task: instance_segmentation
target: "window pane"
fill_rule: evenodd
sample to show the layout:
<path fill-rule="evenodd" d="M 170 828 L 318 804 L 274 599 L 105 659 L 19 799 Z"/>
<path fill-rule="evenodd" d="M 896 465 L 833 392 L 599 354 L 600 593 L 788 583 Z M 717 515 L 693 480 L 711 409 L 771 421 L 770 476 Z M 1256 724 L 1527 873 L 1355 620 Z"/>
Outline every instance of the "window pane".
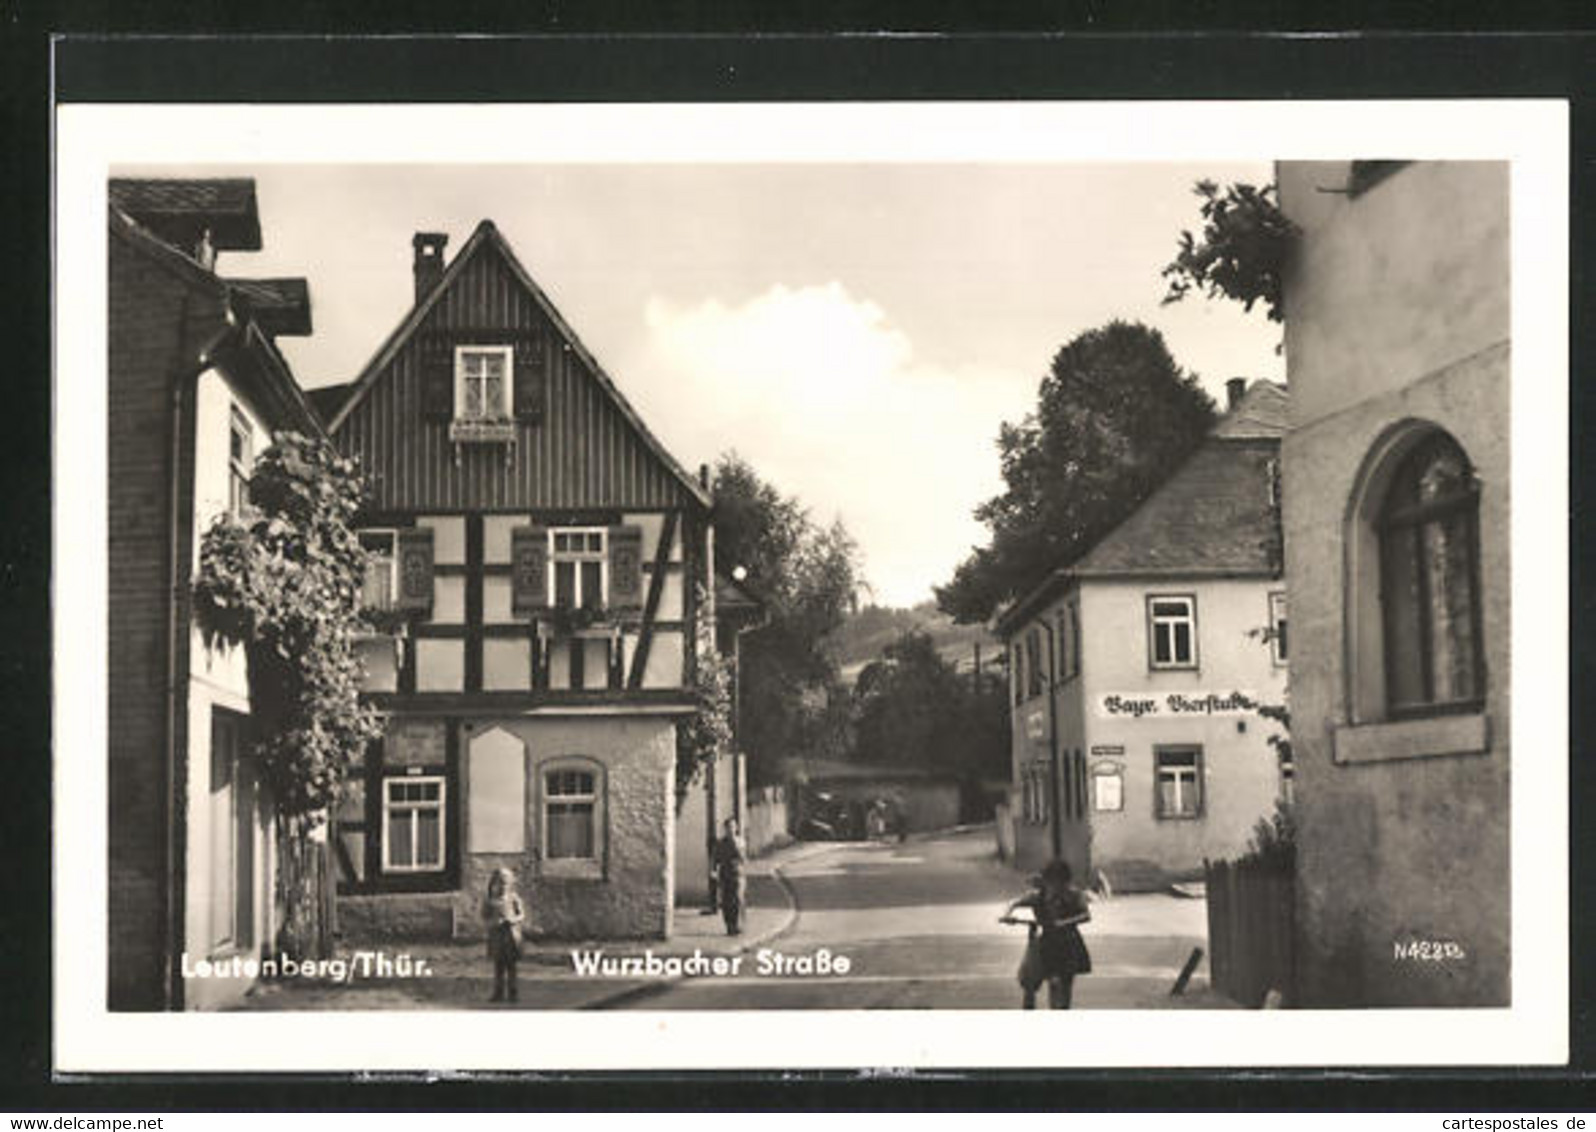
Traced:
<path fill-rule="evenodd" d="M 1184 617 L 1188 615 L 1189 611 L 1187 603 L 1183 601 L 1154 601 L 1153 606 L 1153 612 L 1155 616 L 1172 617 Z"/>
<path fill-rule="evenodd" d="M 548 854 L 550 858 L 594 858 L 593 809 L 592 803 L 552 803 L 547 807 L 548 813 L 547 833 L 548 839 Z"/>
<path fill-rule="evenodd" d="M 555 563 L 555 605 L 568 608 L 575 605 L 576 564 L 568 561 Z"/>
<path fill-rule="evenodd" d="M 1174 656 L 1176 660 L 1182 662 L 1188 661 L 1192 658 L 1191 637 L 1191 626 L 1185 622 L 1178 622 L 1173 626 L 1174 632 Z"/>
<path fill-rule="evenodd" d="M 1160 773 L 1158 785 L 1160 804 L 1160 814 L 1171 815 L 1177 813 L 1176 786 L 1173 776 L 1168 773 Z"/>
<path fill-rule="evenodd" d="M 1382 596 L 1384 618 L 1386 681 L 1392 707 L 1422 704 L 1427 701 L 1424 674 L 1424 642 L 1421 625 L 1420 574 L 1416 528 L 1399 527 L 1387 530 L 1382 540 Z"/>
<path fill-rule="evenodd" d="M 392 562 L 390 558 L 372 555 L 367 558 L 362 591 L 362 605 L 368 608 L 385 610 L 391 608 L 392 598 L 391 584 L 392 572 Z"/>
<path fill-rule="evenodd" d="M 501 377 L 489 376 L 484 383 L 484 416 L 497 417 L 503 414 L 504 405 L 503 392 L 503 381 Z"/>
<path fill-rule="evenodd" d="M 598 608 L 602 603 L 601 563 L 597 561 L 586 561 L 581 564 L 582 588 L 582 604 L 584 608 Z"/>
<path fill-rule="evenodd" d="M 394 866 L 405 867 L 414 864 L 411 811 L 402 809 L 393 811 L 390 816 L 389 829 L 389 863 Z"/>
<path fill-rule="evenodd" d="M 440 865 L 442 858 L 441 831 L 441 812 L 437 809 L 423 809 L 416 812 L 417 833 L 416 838 L 417 865 L 433 866 Z"/>
<path fill-rule="evenodd" d="M 1160 623 L 1154 625 L 1154 658 L 1156 663 L 1169 663 L 1172 659 L 1170 625 Z"/>
<path fill-rule="evenodd" d="M 1474 699 L 1478 694 L 1475 676 L 1476 643 L 1474 639 L 1471 555 L 1472 550 L 1471 525 L 1467 514 L 1454 514 L 1421 527 L 1427 583 L 1433 699 L 1437 703 Z"/>
<path fill-rule="evenodd" d="M 587 550 L 591 553 L 602 553 L 603 549 L 603 536 L 601 532 L 590 532 L 587 536 Z"/>

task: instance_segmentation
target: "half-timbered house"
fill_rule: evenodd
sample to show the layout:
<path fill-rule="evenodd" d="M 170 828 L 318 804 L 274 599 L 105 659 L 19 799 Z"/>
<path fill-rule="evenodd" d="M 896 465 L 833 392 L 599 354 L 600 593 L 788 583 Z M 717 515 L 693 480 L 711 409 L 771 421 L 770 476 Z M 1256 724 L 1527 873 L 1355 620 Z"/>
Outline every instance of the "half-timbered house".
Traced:
<path fill-rule="evenodd" d="M 445 267 L 445 235 L 419 232 L 413 240 L 416 302 L 357 379 L 344 389 L 318 393 L 336 444 L 360 460 L 371 491 L 361 537 L 371 556 L 365 600 L 387 632 L 366 645 L 369 696 L 386 717 L 385 734 L 346 793 L 336 836 L 345 927 L 377 931 L 473 933 L 485 880 L 500 865 L 517 871 L 534 933 L 552 936 L 661 937 L 672 928 L 676 723 L 692 709 L 699 620 L 712 616 L 713 549 L 708 489 L 671 457 L 528 273 L 494 224 L 484 220 Z"/>

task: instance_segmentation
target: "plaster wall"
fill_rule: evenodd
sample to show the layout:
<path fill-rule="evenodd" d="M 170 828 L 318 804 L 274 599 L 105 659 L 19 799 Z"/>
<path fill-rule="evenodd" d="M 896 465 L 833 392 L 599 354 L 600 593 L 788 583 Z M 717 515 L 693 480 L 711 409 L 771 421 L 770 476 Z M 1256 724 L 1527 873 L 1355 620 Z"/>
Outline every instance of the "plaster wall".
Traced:
<path fill-rule="evenodd" d="M 1510 692 L 1507 185 L 1506 166 L 1416 162 L 1353 199 L 1313 193 L 1313 185 L 1345 174 L 1324 164 L 1281 163 L 1282 206 L 1304 229 L 1303 246 L 1287 282 L 1287 350 L 1296 427 L 1283 446 L 1284 511 L 1293 651 L 1291 689 L 1299 816 L 1299 997 L 1304 1006 L 1506 1005 L 1510 1000 L 1509 844 Z M 1394 430 L 1417 424 L 1442 427 L 1464 448 L 1480 479 L 1480 583 L 1486 688 L 1481 749 L 1448 752 L 1424 741 L 1443 721 L 1415 721 L 1403 757 L 1336 763 L 1337 741 L 1379 722 L 1353 711 L 1352 681 L 1364 646 L 1349 631 L 1349 512 L 1367 456 Z M 1396 946 L 1419 941 L 1452 943 L 1462 954 L 1438 963 L 1399 959 Z"/>

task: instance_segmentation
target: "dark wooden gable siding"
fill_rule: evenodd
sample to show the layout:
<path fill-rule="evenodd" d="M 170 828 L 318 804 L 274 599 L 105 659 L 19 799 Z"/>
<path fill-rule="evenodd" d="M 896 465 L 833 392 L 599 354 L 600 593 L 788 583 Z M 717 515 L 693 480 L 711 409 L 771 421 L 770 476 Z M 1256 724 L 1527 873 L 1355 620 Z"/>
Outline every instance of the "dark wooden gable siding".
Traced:
<path fill-rule="evenodd" d="M 490 242 L 483 244 L 339 428 L 336 440 L 346 453 L 358 457 L 372 485 L 374 508 L 380 511 L 530 510 L 552 508 L 675 508 L 691 499 L 673 473 L 649 448 Z M 542 353 L 546 386 L 543 422 L 518 422 L 513 459 L 508 463 L 503 445 L 461 444 L 458 463 L 447 420 L 425 418 L 423 410 L 420 342 L 430 333 L 499 329 L 534 330 Z"/>

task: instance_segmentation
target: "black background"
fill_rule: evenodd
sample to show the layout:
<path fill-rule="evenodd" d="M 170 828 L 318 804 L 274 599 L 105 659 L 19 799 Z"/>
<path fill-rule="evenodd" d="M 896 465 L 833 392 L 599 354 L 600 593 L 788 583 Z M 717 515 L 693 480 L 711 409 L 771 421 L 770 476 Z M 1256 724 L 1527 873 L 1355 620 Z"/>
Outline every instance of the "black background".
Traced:
<path fill-rule="evenodd" d="M 1584 754 L 1593 598 L 1582 590 L 1590 539 L 1584 516 L 1591 469 L 1578 440 L 1591 413 L 1584 372 L 1592 355 L 1589 257 L 1596 172 L 1596 42 L 1584 4 L 1501 5 L 1484 12 L 1410 4 L 1352 6 L 1081 3 L 998 7 L 983 14 L 946 2 L 873 10 L 862 4 L 799 4 L 783 15 L 726 4 L 681 5 L 667 12 L 643 5 L 394 4 L 369 13 L 305 2 L 208 10 L 149 3 L 36 4 L 0 0 L 5 127 L 0 165 L 0 214 L 6 227 L 0 297 L 6 325 L 0 434 L 6 517 L 0 528 L 0 751 L 7 764 L 0 841 L 5 889 L 0 904 L 0 1110 L 63 1112 L 214 1109 L 821 1108 L 917 1110 L 1039 1108 L 1080 1112 L 1167 1109 L 1591 1110 L 1592 965 L 1587 956 L 1596 829 L 1583 815 L 1592 799 L 1592 772 Z M 50 122 L 54 102 L 446 102 L 1012 99 L 1539 97 L 1571 100 L 1571 417 L 1571 969 L 1570 1066 L 1562 1069 L 1169 1071 L 1016 1073 L 615 1075 L 530 1081 L 493 1076 L 467 1080 L 308 1078 L 52 1078 L 50 1050 L 50 492 Z M 465 30 L 502 33 L 491 39 L 423 36 Z M 1471 25 L 1468 32 L 1425 27 L 1442 17 Z"/>

